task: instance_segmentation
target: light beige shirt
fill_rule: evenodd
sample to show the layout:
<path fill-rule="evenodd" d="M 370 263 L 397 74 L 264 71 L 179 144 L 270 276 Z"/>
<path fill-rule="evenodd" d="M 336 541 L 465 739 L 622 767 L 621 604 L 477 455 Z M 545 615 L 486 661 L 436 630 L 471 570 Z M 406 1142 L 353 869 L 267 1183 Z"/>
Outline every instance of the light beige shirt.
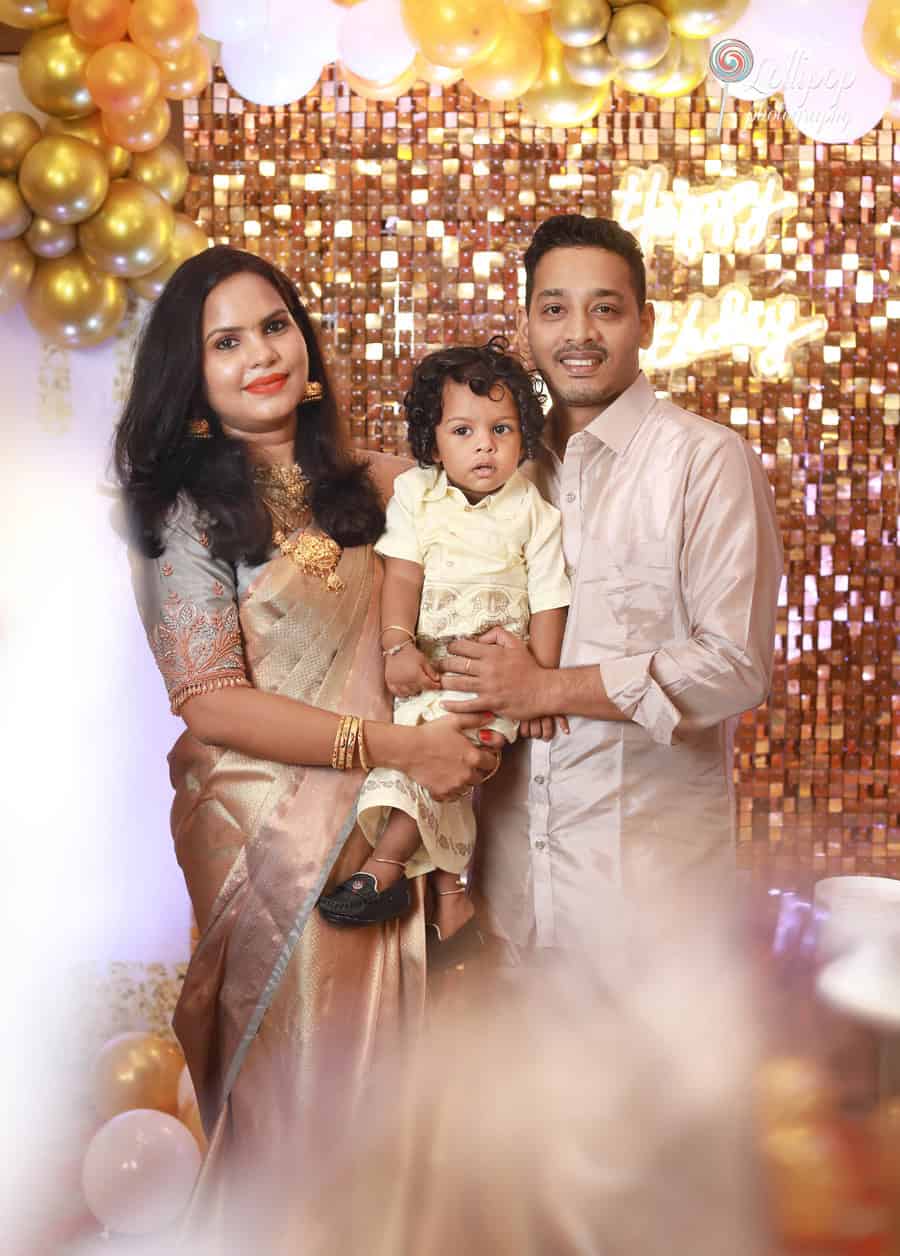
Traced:
<path fill-rule="evenodd" d="M 611 722 L 572 717 L 570 735 L 558 733 L 551 742 L 523 740 L 504 754 L 504 766 L 483 794 L 480 831 L 480 882 L 493 931 L 514 944 L 571 945 L 584 938 L 593 918 L 625 894 L 636 900 L 684 878 L 693 891 L 701 881 L 726 884 L 734 863 L 732 756 L 733 717 L 765 700 L 770 685 L 777 599 L 784 562 L 771 489 L 756 453 L 736 432 L 658 399 L 642 373 L 612 405 L 567 443 L 563 462 L 548 450 L 534 469 L 535 482 L 562 511 L 564 552 L 574 589 L 560 666 L 598 666 L 607 694 L 629 721 Z"/>

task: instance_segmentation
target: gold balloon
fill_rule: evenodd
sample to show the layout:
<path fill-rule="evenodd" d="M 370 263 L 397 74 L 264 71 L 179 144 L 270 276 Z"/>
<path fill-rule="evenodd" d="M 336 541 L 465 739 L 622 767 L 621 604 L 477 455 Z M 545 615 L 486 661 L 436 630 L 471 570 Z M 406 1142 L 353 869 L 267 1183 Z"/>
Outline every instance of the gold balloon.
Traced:
<path fill-rule="evenodd" d="M 682 41 L 673 38 L 666 53 L 660 61 L 650 67 L 642 69 L 630 69 L 623 67 L 616 75 L 616 81 L 633 92 L 653 95 L 657 87 L 661 85 L 680 68 L 682 57 Z"/>
<path fill-rule="evenodd" d="M 417 79 L 435 85 L 446 86 L 454 84 L 463 77 L 463 67 L 450 67 L 435 65 L 419 53 L 416 57 L 416 73 Z"/>
<path fill-rule="evenodd" d="M 442 0 L 439 4 L 432 0 L 402 0 L 402 14 L 406 29 L 425 57 L 434 64 L 448 66 L 460 66 L 486 54 L 499 37 L 503 24 L 503 0 Z"/>
<path fill-rule="evenodd" d="M 611 55 L 604 40 L 587 47 L 579 48 L 567 47 L 564 54 L 564 66 L 573 82 L 588 86 L 599 86 L 609 81 L 619 68 L 619 64 Z"/>
<path fill-rule="evenodd" d="M 103 1122 L 122 1112 L 136 1108 L 149 1108 L 177 1115 L 177 1087 L 184 1060 L 180 1049 L 173 1043 L 147 1032 L 127 1032 L 119 1035 L 107 1043 L 100 1052 L 94 1069 L 94 1100 L 98 1115 Z"/>
<path fill-rule="evenodd" d="M 61 259 L 39 261 L 24 303 L 28 317 L 37 330 L 54 343 L 71 348 L 87 347 L 99 343 L 113 333 L 123 319 L 127 305 L 127 287 L 121 280 L 97 272 L 77 249 Z M 122 1107 L 115 1107 L 111 1115 L 134 1105 L 129 1101 Z"/>
<path fill-rule="evenodd" d="M 672 32 L 688 39 L 704 39 L 720 33 L 735 23 L 748 7 L 749 0 L 658 0 L 659 6 L 668 18 Z"/>
<path fill-rule="evenodd" d="M 177 60 L 160 62 L 161 79 L 160 94 L 168 99 L 184 99 L 199 96 L 212 79 L 212 62 L 210 53 L 206 45 L 198 40 L 191 44 Z"/>
<path fill-rule="evenodd" d="M 46 218 L 35 217 L 23 238 L 34 255 L 44 258 L 56 258 L 65 256 L 75 248 L 77 243 L 77 233 L 73 225 L 54 222 Z"/>
<path fill-rule="evenodd" d="M 605 36 L 611 21 L 611 10 L 607 0 L 553 0 L 550 12 L 550 21 L 555 34 L 568 47 L 583 47 L 594 44 Z"/>
<path fill-rule="evenodd" d="M 15 179 L 10 177 L 0 178 L 0 241 L 12 239 L 22 235 L 31 223 L 31 211 L 23 198 Z"/>
<path fill-rule="evenodd" d="M 891 98 L 885 113 L 885 117 L 892 120 L 895 124 L 900 123 L 900 81 L 895 81 L 893 85 Z"/>
<path fill-rule="evenodd" d="M 69 0 L 48 0 L 48 6 L 50 11 L 55 13 L 62 17 L 67 16 L 69 5 Z"/>
<path fill-rule="evenodd" d="M 536 80 L 542 66 L 542 48 L 536 26 L 523 16 L 511 12 L 506 15 L 504 28 L 489 55 L 464 68 L 464 82 L 477 94 L 490 101 L 514 100 L 530 89 Z"/>
<path fill-rule="evenodd" d="M 872 64 L 884 74 L 894 79 L 900 78 L 900 8 L 895 0 L 871 0 L 864 23 L 862 35 L 864 48 Z"/>
<path fill-rule="evenodd" d="M 565 47 L 548 26 L 542 36 L 543 54 L 542 67 L 536 84 L 521 98 L 521 103 L 528 116 L 541 125 L 564 127 L 581 125 L 593 117 L 606 106 L 608 99 L 608 87 L 587 86 L 574 83 L 567 74 L 564 64 Z"/>
<path fill-rule="evenodd" d="M 83 140 L 100 149 L 107 164 L 110 178 L 118 178 L 125 174 L 131 162 L 131 152 L 109 141 L 103 129 L 101 113 L 98 111 L 86 117 L 75 119 L 65 119 L 51 118 L 44 127 L 47 134 L 67 134 Z"/>
<path fill-rule="evenodd" d="M 135 0 L 131 7 L 128 29 L 133 41 L 151 55 L 162 60 L 176 60 L 198 36 L 198 12 L 192 0 Z"/>
<path fill-rule="evenodd" d="M 41 128 L 35 119 L 28 114 L 16 111 L 0 112 L 0 175 L 14 174 L 18 169 L 26 153 L 41 137 Z"/>
<path fill-rule="evenodd" d="M 79 223 L 94 214 L 102 204 L 109 185 L 108 168 L 98 147 L 70 135 L 47 135 L 30 149 L 23 162 L 19 174 L 19 185 L 26 200 L 35 213 L 58 223 Z"/>
<path fill-rule="evenodd" d="M 102 126 L 107 139 L 133 153 L 145 152 L 159 145 L 165 138 L 171 126 L 171 113 L 168 103 L 163 99 L 158 99 L 146 110 L 134 114 L 106 113 L 102 114 Z"/>
<path fill-rule="evenodd" d="M 709 42 L 705 40 L 695 40 L 679 39 L 681 53 L 679 63 L 676 69 L 655 84 L 650 94 L 658 98 L 674 98 L 688 95 L 705 80 L 709 67 Z"/>
<path fill-rule="evenodd" d="M 101 271 L 126 278 L 132 278 L 148 274 L 164 263 L 169 253 L 174 233 L 174 218 L 171 206 L 154 191 L 133 179 L 123 179 L 112 182 L 102 209 L 79 228 L 79 244 L 88 260 Z"/>
<path fill-rule="evenodd" d="M 133 114 L 148 109 L 158 97 L 160 86 L 160 70 L 153 58 L 145 51 L 126 41 L 118 41 L 106 45 L 93 53 L 86 67 L 86 79 L 97 107 L 105 113 Z"/>
<path fill-rule="evenodd" d="M 14 307 L 26 294 L 35 269 L 35 259 L 22 239 L 0 240 L 0 313 L 4 313 Z"/>
<path fill-rule="evenodd" d="M 507 0 L 507 7 L 511 10 L 521 13 L 528 14 L 534 14 L 548 10 L 551 6 L 553 0 Z"/>
<path fill-rule="evenodd" d="M 189 172 L 187 164 L 181 152 L 172 143 L 163 143 L 156 148 L 143 153 L 135 154 L 131 164 L 130 177 L 150 188 L 156 192 L 172 205 L 179 203 L 183 198 L 187 187 Z"/>
<path fill-rule="evenodd" d="M 203 251 L 208 247 L 208 239 L 204 230 L 185 214 L 175 213 L 174 218 L 174 234 L 168 258 L 155 270 L 146 275 L 130 281 L 130 287 L 140 296 L 148 300 L 155 300 L 160 296 L 168 281 L 183 262 Z"/>
<path fill-rule="evenodd" d="M 76 37 L 66 23 L 59 24 L 34 32 L 27 40 L 19 56 L 19 77 L 23 90 L 30 101 L 45 113 L 67 118 L 85 116 L 96 109 L 85 76 L 86 65 L 94 50 Z"/>
<path fill-rule="evenodd" d="M 409 91 L 419 75 L 415 58 L 406 69 L 393 80 L 381 83 L 358 76 L 342 63 L 338 63 L 340 76 L 347 82 L 353 92 L 365 99 L 378 100 L 395 100 L 401 95 Z"/>
<path fill-rule="evenodd" d="M 46 0 L 0 0 L 0 23 L 19 29 L 38 29 L 59 23 L 62 19 L 62 14 L 54 11 Z"/>
<path fill-rule="evenodd" d="M 71 0 L 68 13 L 69 25 L 77 36 L 93 46 L 102 46 L 125 38 L 128 28 L 130 0 Z"/>
<path fill-rule="evenodd" d="M 660 11 L 649 4 L 638 3 L 617 11 L 612 18 L 607 36 L 608 50 L 627 69 L 643 69 L 658 63 L 666 53 L 670 45 L 671 37 L 668 23 Z"/>

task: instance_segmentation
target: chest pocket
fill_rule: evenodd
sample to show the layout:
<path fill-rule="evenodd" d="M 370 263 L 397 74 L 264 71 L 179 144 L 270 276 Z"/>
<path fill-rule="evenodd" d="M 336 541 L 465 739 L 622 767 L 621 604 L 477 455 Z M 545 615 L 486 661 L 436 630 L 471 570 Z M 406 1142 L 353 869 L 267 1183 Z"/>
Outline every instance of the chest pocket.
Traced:
<path fill-rule="evenodd" d="M 601 624 L 606 623 L 614 638 L 630 654 L 641 653 L 676 636 L 677 609 L 680 597 L 678 556 L 674 546 L 656 539 L 633 537 L 616 546 L 592 537 L 585 540 L 590 550 L 581 554 L 579 582 L 584 588 L 585 605 L 583 618 L 594 617 L 592 602 L 596 604 Z"/>

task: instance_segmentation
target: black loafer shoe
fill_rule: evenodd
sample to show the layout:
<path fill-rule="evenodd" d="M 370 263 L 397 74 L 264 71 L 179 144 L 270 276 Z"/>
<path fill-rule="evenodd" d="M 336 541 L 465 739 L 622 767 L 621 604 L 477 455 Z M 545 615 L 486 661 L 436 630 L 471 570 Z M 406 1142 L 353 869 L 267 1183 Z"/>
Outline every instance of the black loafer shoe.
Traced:
<path fill-rule="evenodd" d="M 323 917 L 332 924 L 344 927 L 356 927 L 380 923 L 402 916 L 410 910 L 412 901 L 408 879 L 402 875 L 393 885 L 379 892 L 377 880 L 372 874 L 360 872 L 339 885 L 330 894 L 321 896 L 318 902 L 318 908 Z"/>

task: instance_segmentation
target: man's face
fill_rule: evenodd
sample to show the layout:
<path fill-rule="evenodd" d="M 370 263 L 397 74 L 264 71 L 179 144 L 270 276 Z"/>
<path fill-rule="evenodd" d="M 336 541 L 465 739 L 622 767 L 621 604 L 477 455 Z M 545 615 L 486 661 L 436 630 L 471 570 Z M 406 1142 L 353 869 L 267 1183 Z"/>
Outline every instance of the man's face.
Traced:
<path fill-rule="evenodd" d="M 650 346 L 653 330 L 653 308 L 648 304 L 639 310 L 628 263 L 619 255 L 599 247 L 558 247 L 545 254 L 536 267 L 529 310 L 520 312 L 520 333 L 527 341 L 535 365 L 544 378 L 556 406 L 599 413 L 633 382 L 639 371 L 638 349 Z"/>

